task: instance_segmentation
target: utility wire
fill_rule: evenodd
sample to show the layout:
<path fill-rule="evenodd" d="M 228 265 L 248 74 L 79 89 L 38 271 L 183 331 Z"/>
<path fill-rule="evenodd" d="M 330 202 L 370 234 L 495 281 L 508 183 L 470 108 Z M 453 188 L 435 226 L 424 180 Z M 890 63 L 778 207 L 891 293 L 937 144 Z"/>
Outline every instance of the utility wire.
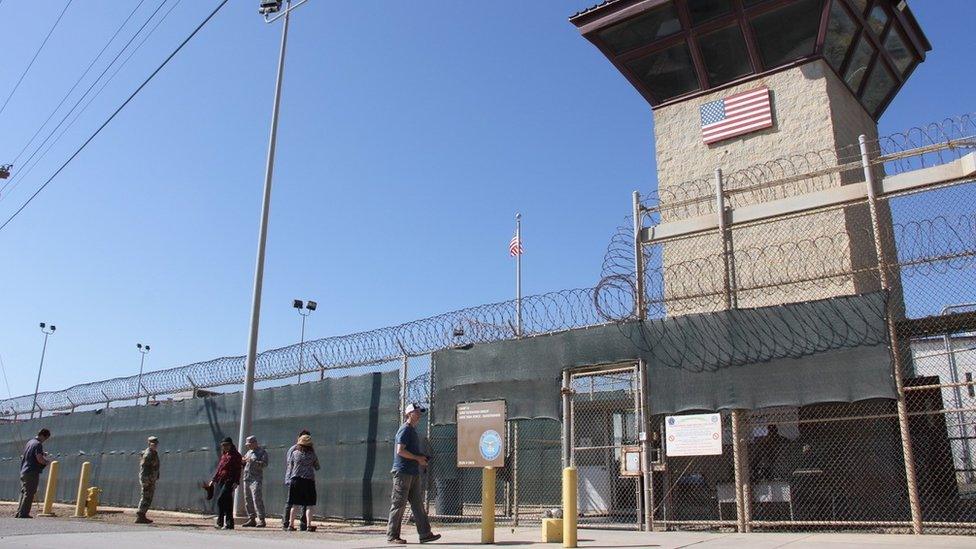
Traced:
<path fill-rule="evenodd" d="M 27 166 L 31 161 L 77 108 L 85 98 L 117 61 L 125 51 L 145 28 L 168 0 L 162 0 L 155 10 L 146 20 L 121 49 L 117 53 L 110 63 L 106 66 L 96 79 L 92 82 L 86 91 L 80 96 L 71 109 L 69 109 L 61 120 L 48 134 L 34 150 L 24 163 Z M 15 173 L 13 178 L 9 179 L 0 191 L 13 184 L 15 180 L 22 179 L 19 171 Z"/>
<path fill-rule="evenodd" d="M 180 4 L 182 0 L 177 0 L 170 7 L 145 35 L 139 43 L 132 49 L 124 60 L 116 65 L 118 59 L 152 20 L 168 0 L 164 0 L 129 40 L 113 59 L 67 112 L 61 120 L 48 134 L 26 160 L 22 169 L 17 170 L 13 177 L 0 186 L 0 203 L 12 195 L 14 191 L 63 137 L 101 93 L 176 7 Z M 82 108 L 78 110 L 68 124 L 65 123 L 78 106 L 105 75 L 113 66 L 117 67 L 112 73 L 88 99 Z M 52 140 L 51 139 L 62 125 L 64 126 L 60 133 Z M 46 143 L 47 147 L 41 152 Z"/>
<path fill-rule="evenodd" d="M 214 9 L 138 87 L 94 132 L 24 203 L 21 207 L 10 216 L 0 227 L 0 232 L 31 203 L 35 197 L 42 191 L 74 160 L 87 146 L 135 97 L 184 47 L 219 11 L 229 0 L 222 0 L 220 4 Z"/>
<path fill-rule="evenodd" d="M 37 166 L 40 162 L 74 125 L 93 102 L 126 65 L 165 20 L 174 9 L 179 5 L 182 0 L 177 0 L 163 15 L 122 62 L 118 65 L 110 76 L 104 81 L 99 89 L 92 95 L 81 109 L 77 112 L 69 123 L 62 129 L 60 133 L 35 160 L 32 165 L 27 166 L 25 170 L 18 171 L 14 178 L 20 177 L 9 188 L 5 196 L 0 196 L 0 202 L 11 195 L 20 184 Z"/>
<path fill-rule="evenodd" d="M 53 32 L 61 20 L 64 14 L 73 1 L 74 0 L 68 0 L 68 1 L 49 31 L 41 44 L 36 51 L 28 65 L 23 72 L 15 85 L 0 108 L 0 115 L 4 111 L 11 98 L 17 90 L 34 63 L 40 53 L 48 41 Z"/>
<path fill-rule="evenodd" d="M 141 0 L 125 19 L 115 32 L 98 53 L 92 60 L 85 70 L 64 96 L 56 107 L 47 118 L 35 132 L 11 163 L 16 165 L 21 157 L 44 127 L 49 122 L 72 93 L 90 71 L 94 65 L 100 58 L 130 20 L 135 13 L 146 0 Z"/>

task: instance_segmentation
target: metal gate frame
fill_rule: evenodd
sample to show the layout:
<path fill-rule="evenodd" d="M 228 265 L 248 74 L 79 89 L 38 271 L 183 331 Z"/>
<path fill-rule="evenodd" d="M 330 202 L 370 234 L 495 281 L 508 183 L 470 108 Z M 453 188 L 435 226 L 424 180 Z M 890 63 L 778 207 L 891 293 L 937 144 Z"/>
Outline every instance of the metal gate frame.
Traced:
<path fill-rule="evenodd" d="M 635 507 L 636 522 L 633 526 L 638 530 L 646 530 L 652 526 L 653 495 L 647 494 L 647 487 L 651 487 L 649 465 L 650 444 L 647 435 L 647 424 L 648 418 L 645 412 L 646 376 L 644 360 L 636 360 L 631 363 L 587 366 L 564 371 L 562 392 L 563 400 L 563 463 L 565 467 L 576 467 L 576 451 L 603 450 L 618 454 L 622 453 L 623 448 L 632 444 L 618 444 L 610 439 L 610 444 L 587 447 L 581 447 L 576 444 L 577 421 L 574 382 L 587 377 L 591 379 L 598 377 L 616 373 L 630 374 L 630 390 L 633 396 L 633 406 L 620 410 L 624 412 L 633 411 L 634 417 L 632 427 L 637 436 L 637 443 L 641 448 L 640 474 L 634 477 Z M 599 527 L 594 524 L 581 524 L 580 527 Z M 605 526 L 623 525 L 628 523 L 610 523 Z M 612 514 L 612 498 L 607 511 Z M 580 485 L 579 494 L 583 494 L 584 488 Z M 613 471 L 611 475 L 619 475 L 619 471 Z M 615 496 L 615 491 L 611 492 L 611 498 Z"/>

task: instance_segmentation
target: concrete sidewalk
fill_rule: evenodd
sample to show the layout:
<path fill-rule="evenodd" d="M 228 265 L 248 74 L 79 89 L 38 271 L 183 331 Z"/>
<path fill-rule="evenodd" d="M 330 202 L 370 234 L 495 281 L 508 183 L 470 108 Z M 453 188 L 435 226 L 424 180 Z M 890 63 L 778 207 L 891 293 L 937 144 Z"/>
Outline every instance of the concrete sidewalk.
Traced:
<path fill-rule="evenodd" d="M 283 532 L 278 529 L 221 531 L 196 528 L 178 528 L 171 526 L 142 526 L 63 518 L 24 520 L 1 517 L 0 522 L 0 547 L 50 549 L 93 549 L 164 548 L 212 549 L 217 546 L 230 546 L 246 549 L 275 549 L 321 547 L 336 547 L 364 549 L 394 547 L 386 543 L 382 531 L 377 529 L 321 530 L 315 533 Z M 791 549 L 870 547 L 882 549 L 955 548 L 976 548 L 976 537 L 958 536 L 923 536 L 867 534 L 789 533 L 728 534 L 679 532 L 647 533 L 629 531 L 579 530 L 579 547 L 616 549 L 646 547 L 677 549 L 692 546 L 696 549 L 711 548 L 769 549 L 787 546 Z M 557 548 L 562 544 L 545 544 L 538 541 L 540 533 L 538 528 L 521 528 L 514 532 L 500 528 L 496 531 L 496 545 L 503 546 L 533 545 Z M 480 531 L 476 529 L 442 529 L 443 540 L 424 547 L 480 547 Z M 409 544 L 417 547 L 416 533 L 405 531 Z"/>

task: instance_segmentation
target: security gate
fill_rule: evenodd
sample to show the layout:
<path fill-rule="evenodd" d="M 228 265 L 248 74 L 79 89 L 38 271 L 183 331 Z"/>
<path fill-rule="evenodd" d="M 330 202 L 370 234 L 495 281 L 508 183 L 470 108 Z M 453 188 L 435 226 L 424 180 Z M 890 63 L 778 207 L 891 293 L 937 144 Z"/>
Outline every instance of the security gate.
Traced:
<path fill-rule="evenodd" d="M 640 439 L 643 403 L 638 365 L 637 364 L 579 371 L 570 374 L 571 435 L 570 459 L 577 469 L 578 479 L 578 509 L 580 525 L 592 527 L 641 527 L 644 504 L 642 493 Z"/>

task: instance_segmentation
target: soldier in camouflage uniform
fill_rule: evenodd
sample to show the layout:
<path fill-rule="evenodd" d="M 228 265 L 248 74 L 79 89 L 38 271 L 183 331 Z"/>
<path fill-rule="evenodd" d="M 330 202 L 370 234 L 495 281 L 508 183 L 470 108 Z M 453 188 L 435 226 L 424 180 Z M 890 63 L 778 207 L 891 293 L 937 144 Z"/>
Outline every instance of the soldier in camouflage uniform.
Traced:
<path fill-rule="evenodd" d="M 135 522 L 139 524 L 149 524 L 154 522 L 146 517 L 146 513 L 151 505 L 159 475 L 160 469 L 160 463 L 157 451 L 158 442 L 158 438 L 151 435 L 148 439 L 148 447 L 143 451 L 140 466 L 141 497 Z"/>

